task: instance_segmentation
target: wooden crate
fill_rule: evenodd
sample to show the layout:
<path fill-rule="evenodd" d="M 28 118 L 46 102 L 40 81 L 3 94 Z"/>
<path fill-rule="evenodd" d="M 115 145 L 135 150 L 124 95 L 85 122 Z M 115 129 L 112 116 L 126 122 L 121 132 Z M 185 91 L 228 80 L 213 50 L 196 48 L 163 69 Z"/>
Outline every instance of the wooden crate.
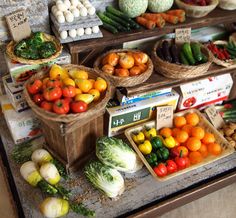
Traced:
<path fill-rule="evenodd" d="M 220 144 L 222 148 L 222 152 L 221 154 L 217 156 L 209 155 L 205 158 L 204 158 L 202 162 L 191 166 L 187 168 L 168 175 L 162 178 L 157 176 L 152 168 L 146 160 L 144 156 L 140 151 L 138 147 L 135 143 L 132 138 L 132 133 L 138 132 L 144 130 L 144 126 L 145 127 L 151 128 L 156 126 L 156 125 L 155 121 L 152 121 L 141 124 L 130 128 L 125 131 L 125 134 L 128 139 L 130 143 L 141 159 L 148 170 L 157 181 L 165 181 L 177 176 L 182 175 L 182 174 L 206 165 L 213 162 L 218 160 L 231 154 L 234 152 L 234 149 L 227 141 L 210 123 L 198 110 L 194 109 L 184 111 L 174 114 L 174 116 L 182 116 L 190 112 L 194 112 L 197 113 L 200 119 L 198 126 L 202 127 L 208 132 L 213 133 L 216 139 L 216 142 Z"/>

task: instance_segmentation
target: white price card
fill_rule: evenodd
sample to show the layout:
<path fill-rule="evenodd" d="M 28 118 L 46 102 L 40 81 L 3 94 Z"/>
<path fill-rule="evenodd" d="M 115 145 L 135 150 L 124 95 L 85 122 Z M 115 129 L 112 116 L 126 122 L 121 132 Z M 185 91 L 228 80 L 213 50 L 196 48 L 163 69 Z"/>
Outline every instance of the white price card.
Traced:
<path fill-rule="evenodd" d="M 205 113 L 206 113 L 209 119 L 213 126 L 217 129 L 221 128 L 223 126 L 224 122 L 223 118 L 221 116 L 214 106 L 214 105 L 211 106 L 205 109 Z"/>
<path fill-rule="evenodd" d="M 182 44 L 186 42 L 190 42 L 191 38 L 191 28 L 180 28 L 178 29 L 179 28 L 175 29 L 175 43 L 178 44 Z"/>
<path fill-rule="evenodd" d="M 11 35 L 14 41 L 18 42 L 19 41 L 30 36 L 31 35 L 31 31 L 27 16 L 25 10 L 18 10 L 6 16 L 6 21 L 8 25 Z"/>
<path fill-rule="evenodd" d="M 164 127 L 172 127 L 173 123 L 173 106 L 163 106 L 155 108 L 157 109 L 156 120 L 156 129 L 158 130 Z"/>

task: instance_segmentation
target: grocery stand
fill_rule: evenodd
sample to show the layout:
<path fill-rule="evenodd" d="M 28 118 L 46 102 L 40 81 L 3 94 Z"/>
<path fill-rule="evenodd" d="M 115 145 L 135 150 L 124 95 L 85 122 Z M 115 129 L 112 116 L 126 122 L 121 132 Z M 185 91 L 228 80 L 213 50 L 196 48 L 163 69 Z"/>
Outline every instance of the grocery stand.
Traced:
<path fill-rule="evenodd" d="M 183 205 L 202 197 L 236 182 L 236 155 L 235 153 L 218 161 L 178 177 L 170 181 L 159 184 L 157 184 L 145 168 L 134 175 L 124 175 L 128 182 L 128 186 L 126 192 L 115 203 L 109 199 L 99 199 L 99 193 L 84 192 L 84 196 L 87 206 L 95 210 L 99 217 L 112 217 L 116 216 L 121 217 L 155 217 Z M 225 11 L 217 8 L 207 16 L 199 19 L 195 19 L 187 18 L 186 23 L 175 25 L 167 25 L 164 29 L 144 30 L 138 30 L 131 33 L 122 33 L 115 37 L 109 32 L 102 30 L 103 38 L 95 39 L 90 39 L 85 41 L 69 43 L 69 49 L 72 56 L 72 64 L 80 64 L 80 52 L 91 50 L 90 54 L 93 54 L 107 46 L 112 46 L 121 44 L 124 42 L 155 36 L 161 36 L 168 33 L 172 33 L 177 28 L 191 27 L 193 29 L 218 24 L 226 24 L 234 22 L 236 13 L 235 11 Z M 37 202 L 41 201 L 44 197 L 39 190 L 35 190 L 29 189 L 25 182 L 20 177 L 19 169 L 15 165 L 10 156 L 13 146 L 13 142 L 2 115 L 0 121 L 1 143 L 1 151 L 5 150 L 7 163 L 5 169 L 9 175 L 8 179 L 10 181 L 13 192 L 17 190 L 18 194 L 14 193 L 13 197 L 17 204 L 22 205 L 17 208 L 20 215 L 36 217 L 40 217 L 40 213 L 36 208 Z M 144 84 L 126 88 L 127 95 L 130 95 L 144 91 L 150 90 L 154 87 L 160 89 L 168 87 L 177 87 L 183 84 L 205 78 L 208 76 L 215 76 L 230 73 L 235 81 L 236 73 L 233 68 L 228 69 L 212 65 L 207 73 L 197 78 L 172 80 L 154 73 Z M 71 184 L 73 191 L 77 192 L 77 187 L 87 187 L 83 178 L 81 184 Z M 233 87 L 230 98 L 236 98 L 235 87 Z M 70 213 L 68 217 L 77 217 L 77 215 Z M 81 176 L 81 171 L 72 176 Z M 183 179 L 186 182 L 182 183 Z M 142 198 L 139 197 L 142 193 Z"/>

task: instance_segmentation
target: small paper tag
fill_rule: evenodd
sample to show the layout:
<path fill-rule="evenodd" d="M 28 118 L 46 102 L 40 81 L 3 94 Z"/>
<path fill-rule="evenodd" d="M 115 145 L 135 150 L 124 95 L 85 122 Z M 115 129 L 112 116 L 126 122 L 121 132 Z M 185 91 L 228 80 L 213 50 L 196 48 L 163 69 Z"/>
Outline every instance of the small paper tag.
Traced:
<path fill-rule="evenodd" d="M 179 29 L 175 29 L 175 43 L 177 44 L 181 44 L 186 42 L 190 42 L 191 38 L 191 28 L 181 28 Z"/>
<path fill-rule="evenodd" d="M 210 121 L 216 129 L 218 129 L 222 127 L 224 123 L 224 121 L 217 110 L 216 109 L 213 105 L 211 106 L 206 109 L 205 108 L 205 113 L 206 113 Z"/>
<path fill-rule="evenodd" d="M 173 121 L 173 106 L 160 106 L 162 107 L 157 107 L 156 125 L 156 129 L 158 130 L 164 127 L 172 127 Z"/>
<path fill-rule="evenodd" d="M 31 34 L 31 29 L 29 24 L 28 19 L 26 16 L 25 10 L 18 10 L 6 16 L 6 21 L 8 25 L 11 35 L 14 41 L 18 42 L 19 41 L 30 36 Z"/>

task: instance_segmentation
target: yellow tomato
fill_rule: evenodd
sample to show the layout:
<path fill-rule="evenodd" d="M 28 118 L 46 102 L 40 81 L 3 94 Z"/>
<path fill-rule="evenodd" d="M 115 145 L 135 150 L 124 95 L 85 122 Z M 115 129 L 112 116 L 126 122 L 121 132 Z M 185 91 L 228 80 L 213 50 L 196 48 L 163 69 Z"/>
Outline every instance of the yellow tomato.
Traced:
<path fill-rule="evenodd" d="M 76 95 L 81 94 L 82 94 L 82 92 L 79 88 L 75 88 L 75 93 Z"/>
<path fill-rule="evenodd" d="M 42 82 L 43 82 L 43 85 L 47 85 L 46 84 L 49 80 L 51 78 L 47 77 L 45 78 L 44 78 Z"/>
<path fill-rule="evenodd" d="M 92 90 L 92 84 L 89 80 L 85 79 L 76 79 L 75 82 L 79 89 L 84 93 L 88 93 L 91 88 Z"/>
<path fill-rule="evenodd" d="M 106 90 L 107 88 L 107 84 L 105 80 L 100 77 L 98 77 L 94 84 L 94 88 L 96 89 L 100 92 L 102 92 Z"/>
<path fill-rule="evenodd" d="M 96 89 L 91 89 L 88 93 L 94 96 L 94 101 L 95 101 L 99 100 L 100 96 L 100 92 Z"/>
<path fill-rule="evenodd" d="M 67 86 L 69 86 L 70 85 L 75 87 L 75 81 L 72 79 L 68 77 L 68 78 L 63 79 L 63 84 Z"/>
<path fill-rule="evenodd" d="M 95 80 L 93 79 L 89 79 L 89 80 L 92 84 L 92 86 L 94 86 Z"/>
<path fill-rule="evenodd" d="M 62 79 L 62 80 L 70 76 L 68 74 L 67 72 L 68 71 L 64 69 L 60 66 L 55 64 L 53 64 L 51 68 L 49 73 L 50 79 Z"/>
<path fill-rule="evenodd" d="M 88 79 L 88 72 L 87 72 L 83 70 L 81 70 L 73 69 L 69 71 L 69 75 L 74 79 Z"/>

